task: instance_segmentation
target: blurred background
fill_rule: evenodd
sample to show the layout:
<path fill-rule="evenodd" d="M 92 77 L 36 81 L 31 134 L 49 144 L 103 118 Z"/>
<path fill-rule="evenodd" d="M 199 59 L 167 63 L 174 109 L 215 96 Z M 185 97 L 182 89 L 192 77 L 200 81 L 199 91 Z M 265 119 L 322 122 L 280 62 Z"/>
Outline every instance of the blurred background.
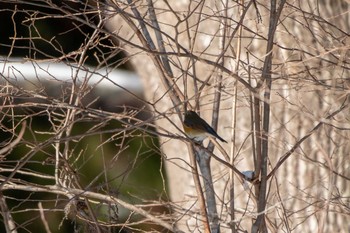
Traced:
<path fill-rule="evenodd" d="M 165 203 L 168 199 L 166 192 L 166 176 L 161 161 L 158 137 L 151 133 L 155 129 L 150 126 L 145 130 L 127 128 L 119 118 L 112 116 L 108 118 L 89 117 L 88 112 L 94 110 L 119 115 L 133 116 L 133 120 L 149 121 L 152 125 L 152 116 L 147 109 L 147 104 L 143 100 L 142 84 L 128 61 L 127 53 L 121 49 L 107 36 L 102 34 L 90 46 L 84 47 L 94 32 L 93 26 L 97 23 L 97 14 L 78 15 L 77 17 L 89 17 L 90 25 L 80 24 L 78 19 L 74 21 L 63 17 L 49 17 L 63 13 L 53 8 L 43 7 L 40 1 L 30 1 L 24 4 L 7 1 L 0 1 L 1 36 L 0 41 L 1 63 L 1 100 L 0 149 L 9 144 L 20 130 L 18 126 L 24 119 L 27 123 L 23 141 L 1 158 L 0 173 L 3 181 L 26 155 L 33 156 L 14 177 L 24 184 L 54 185 L 56 146 L 64 147 L 69 155 L 67 165 L 62 165 L 62 169 L 68 169 L 67 174 L 71 174 L 79 185 L 90 191 L 112 194 L 121 199 L 134 204 L 156 201 Z M 50 232 L 89 232 L 89 225 L 80 220 L 78 215 L 66 210 L 72 200 L 53 194 L 7 190 L 2 193 L 16 223 L 20 223 L 15 230 L 19 232 L 46 232 L 38 208 L 38 202 L 42 203 L 46 218 L 50 224 Z M 92 209 L 105 221 L 116 223 L 113 227 L 106 226 L 109 232 L 126 232 L 158 228 L 137 222 L 132 230 L 124 228 L 121 223 L 137 221 L 137 217 L 119 206 L 108 207 L 98 202 Z M 81 95 L 78 105 L 82 108 L 75 116 L 70 132 L 60 143 L 54 140 L 56 134 L 63 133 L 56 128 L 64 122 L 66 112 L 73 94 Z M 76 1 L 53 1 L 68 12 L 77 12 L 87 6 Z M 161 213 L 170 211 L 164 206 L 157 204 L 150 211 Z M 5 232 L 5 225 L 0 225 L 0 232 Z M 77 207 L 77 211 L 85 212 L 84 208 Z M 79 93 L 72 89 L 77 88 Z"/>

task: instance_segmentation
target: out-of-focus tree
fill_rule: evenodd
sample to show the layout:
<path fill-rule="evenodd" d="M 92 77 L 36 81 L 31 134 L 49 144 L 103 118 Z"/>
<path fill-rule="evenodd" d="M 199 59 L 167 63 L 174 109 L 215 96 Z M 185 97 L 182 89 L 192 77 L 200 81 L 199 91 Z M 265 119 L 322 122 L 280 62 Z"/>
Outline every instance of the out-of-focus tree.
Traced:
<path fill-rule="evenodd" d="M 18 121 L 27 122 L 22 114 L 12 125 L 13 138 L 6 143 L 6 153 L 22 142 L 32 150 L 3 177 L 2 190 L 21 189 L 32 192 L 47 192 L 68 197 L 72 206 L 83 206 L 87 210 L 83 219 L 97 232 L 111 230 L 108 226 L 113 224 L 134 230 L 132 222 L 117 223 L 101 219 L 94 209 L 94 199 L 105 205 L 121 206 L 141 216 L 140 221 L 147 221 L 171 231 L 196 232 L 347 232 L 349 215 L 349 128 L 348 92 L 349 86 L 349 3 L 345 1 L 303 1 L 265 0 L 237 1 L 157 1 L 147 0 L 141 1 L 123 0 L 90 1 L 75 3 L 38 0 L 30 3 L 23 1 L 24 5 L 36 4 L 44 8 L 53 9 L 52 13 L 31 12 L 23 22 L 33 34 L 26 39 L 32 52 L 29 58 L 38 63 L 40 50 L 33 46 L 36 39 L 49 44 L 63 54 L 49 56 L 52 61 L 62 60 L 75 63 L 78 70 L 84 70 L 87 51 L 98 45 L 110 46 L 112 54 L 96 53 L 96 71 L 102 67 L 116 67 L 108 62 L 114 51 L 124 51 L 128 54 L 123 61 L 130 61 L 142 80 L 146 97 L 142 102 L 150 111 L 152 118 L 138 121 L 133 112 L 125 111 L 120 114 L 94 110 L 81 100 L 89 92 L 86 76 L 80 84 L 73 73 L 67 99 L 51 99 L 38 88 L 29 93 L 15 86 L 7 78 L 3 88 L 7 91 L 3 102 L 8 116 L 18 105 L 10 99 L 24 94 L 44 100 L 36 104 L 45 113 L 50 111 L 52 130 L 45 133 L 52 136 L 44 143 L 23 142 L 20 129 L 30 129 L 30 125 L 20 127 Z M 123 125 L 116 129 L 112 137 L 125 138 L 146 132 L 160 137 L 160 146 L 151 147 L 162 156 L 167 173 L 171 213 L 162 215 L 152 213 L 149 209 L 153 205 L 134 205 L 116 198 L 110 185 L 105 189 L 91 190 L 89 184 L 83 186 L 78 179 L 81 175 L 68 168 L 75 164 L 74 142 L 96 130 L 104 136 L 101 125 L 114 119 Z M 37 24 L 40 20 L 67 18 L 78 28 L 83 25 L 93 29 L 79 49 L 66 54 L 55 42 L 55 37 L 46 38 L 44 33 L 38 30 Z M 50 186 L 23 183 L 14 176 L 28 171 L 21 169 L 28 163 L 34 160 L 36 155 L 49 145 L 54 148 L 54 172 L 51 176 L 55 183 Z M 201 143 L 193 141 L 184 134 L 182 127 L 183 113 L 188 110 L 196 110 L 228 143 L 223 145 L 210 138 Z M 91 121 L 97 124 L 77 139 L 72 132 L 72 127 L 79 121 Z M 10 229 L 15 223 L 5 201 L 12 197 L 7 192 L 1 202 L 5 225 Z M 10 48 L 15 48 L 19 39 L 14 34 Z M 110 139 L 104 137 L 96 146 L 101 146 Z M 112 41 L 115 45 L 103 44 L 104 39 Z M 19 9 L 14 7 L 12 11 L 14 18 Z M 101 75 L 101 80 L 108 79 L 108 75 Z M 105 184 L 111 182 L 106 177 Z"/>

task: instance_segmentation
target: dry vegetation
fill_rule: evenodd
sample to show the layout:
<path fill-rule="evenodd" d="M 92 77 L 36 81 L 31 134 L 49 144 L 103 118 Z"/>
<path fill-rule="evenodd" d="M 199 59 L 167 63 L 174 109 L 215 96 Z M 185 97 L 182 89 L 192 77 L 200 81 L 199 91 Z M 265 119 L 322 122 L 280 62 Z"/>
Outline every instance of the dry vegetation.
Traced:
<path fill-rule="evenodd" d="M 147 231 L 159 232 L 348 232 L 350 228 L 349 112 L 350 36 L 350 4 L 344 0 L 305 0 L 286 1 L 282 0 L 162 1 L 143 0 L 69 1 L 0 1 L 7 4 L 0 12 L 12 18 L 13 32 L 7 43 L 0 45 L 8 51 L 4 55 L 1 82 L 1 127 L 2 131 L 0 177 L 0 204 L 4 229 L 8 232 L 34 231 L 32 226 L 39 223 L 46 232 L 64 231 L 63 224 L 69 222 L 77 232 L 128 232 Z M 100 73 L 101 69 L 113 69 L 130 62 L 143 81 L 145 100 L 128 87 L 113 98 L 119 99 L 128 96 L 137 102 L 137 107 L 116 106 L 117 112 L 96 106 L 103 91 L 96 91 L 99 85 L 88 83 L 92 76 L 97 74 L 99 80 L 109 81 L 110 86 L 121 87 L 107 74 Z M 184 135 L 181 122 L 185 109 L 195 109 L 230 143 L 223 145 L 207 139 L 199 146 Z M 43 80 L 36 71 L 34 81 L 24 76 L 17 70 L 6 65 L 18 50 L 26 51 L 25 60 L 50 75 L 50 70 L 39 68 L 42 62 L 65 63 L 73 70 L 67 82 L 52 76 Z M 139 184 L 124 180 L 140 166 L 146 157 L 152 157 L 148 153 L 157 154 L 162 160 L 154 175 L 160 179 L 159 190 L 149 190 L 149 196 L 141 196 L 147 189 L 147 183 Z M 68 36 L 65 41 L 73 41 L 72 30 L 79 30 L 85 39 L 72 51 L 67 51 L 59 37 Z M 41 25 L 46 22 L 52 25 L 65 19 L 72 28 L 64 28 L 57 35 Z M 48 124 L 46 128 L 34 125 L 35 118 Z M 149 166 L 138 173 L 141 177 L 152 172 Z M 247 179 L 245 170 L 254 172 L 252 179 Z M 25 219 L 17 216 L 28 212 L 33 215 Z M 125 52 L 124 59 L 113 60 L 115 56 Z M 87 63 L 92 60 L 95 66 L 87 71 Z M 55 216 L 61 220 L 56 224 L 49 220 Z M 19 28 L 28 32 L 26 36 L 21 35 Z M 147 117 L 139 117 L 142 111 L 147 113 Z M 84 32 L 83 27 L 91 29 L 89 33 Z M 164 165 L 167 174 L 166 178 L 162 171 Z M 146 180 L 156 179 L 149 175 Z M 92 170 L 88 163 L 95 164 Z"/>

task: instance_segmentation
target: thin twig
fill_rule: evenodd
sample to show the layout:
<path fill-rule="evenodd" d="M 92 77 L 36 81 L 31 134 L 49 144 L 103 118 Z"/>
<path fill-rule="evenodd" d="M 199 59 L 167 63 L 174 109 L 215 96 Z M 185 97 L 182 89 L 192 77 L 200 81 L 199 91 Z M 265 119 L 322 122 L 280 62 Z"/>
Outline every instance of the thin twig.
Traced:
<path fill-rule="evenodd" d="M 21 129 L 16 139 L 14 140 L 6 146 L 1 149 L 0 150 L 0 155 L 1 157 L 5 155 L 5 153 L 6 153 L 11 150 L 20 142 L 23 137 L 26 127 L 26 123 L 25 119 L 22 123 Z"/>
<path fill-rule="evenodd" d="M 282 164 L 288 159 L 301 144 L 318 130 L 322 125 L 327 124 L 323 121 L 320 121 L 316 126 L 312 128 L 309 132 L 296 142 L 293 147 L 284 154 L 279 160 L 275 166 L 269 174 L 268 173 L 267 179 L 269 179 L 274 175 Z M 344 101 L 340 108 L 328 115 L 325 119 L 327 120 L 332 118 L 344 110 L 348 105 L 348 100 L 349 96 L 347 96 Z"/>
<path fill-rule="evenodd" d="M 46 233 L 51 233 L 48 222 L 47 221 L 45 217 L 44 210 L 42 206 L 42 202 L 40 202 L 38 203 L 38 207 L 40 214 L 40 216 L 45 228 Z"/>
<path fill-rule="evenodd" d="M 14 221 L 10 211 L 6 203 L 6 201 L 4 197 L 2 192 L 0 192 L 0 207 L 3 219 L 1 220 L 4 222 L 5 228 L 7 233 L 17 233 L 17 230 L 16 225 Z"/>
<path fill-rule="evenodd" d="M 34 186 L 9 183 L 3 185 L 2 190 L 21 190 L 31 192 L 44 192 L 56 194 L 65 196 L 70 199 L 75 197 L 85 197 L 85 198 L 98 200 L 103 203 L 118 204 L 131 211 L 141 215 L 150 221 L 159 225 L 173 232 L 179 232 L 176 227 L 162 220 L 158 217 L 151 214 L 147 211 L 141 208 L 136 207 L 136 206 L 126 202 L 120 199 L 110 195 L 106 195 L 94 192 L 71 188 L 65 188 L 54 185 L 50 185 L 42 186 L 38 185 Z"/>

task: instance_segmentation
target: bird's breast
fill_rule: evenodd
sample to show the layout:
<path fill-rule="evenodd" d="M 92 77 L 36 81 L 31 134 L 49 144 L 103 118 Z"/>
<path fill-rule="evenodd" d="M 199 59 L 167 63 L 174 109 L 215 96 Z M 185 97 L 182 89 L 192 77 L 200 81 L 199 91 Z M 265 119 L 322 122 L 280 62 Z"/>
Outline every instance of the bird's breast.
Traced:
<path fill-rule="evenodd" d="M 196 141 L 200 141 L 204 140 L 207 136 L 206 132 L 189 127 L 184 124 L 184 126 L 183 124 L 184 130 L 188 137 L 189 137 L 196 140 Z"/>

